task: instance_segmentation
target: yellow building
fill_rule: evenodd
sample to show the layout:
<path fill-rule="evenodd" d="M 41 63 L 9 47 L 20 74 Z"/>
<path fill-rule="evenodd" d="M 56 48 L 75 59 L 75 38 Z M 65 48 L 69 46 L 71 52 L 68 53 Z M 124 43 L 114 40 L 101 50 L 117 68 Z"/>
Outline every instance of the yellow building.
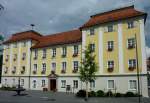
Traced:
<path fill-rule="evenodd" d="M 71 87 L 71 90 L 75 92 L 81 89 L 85 86 L 79 79 L 79 68 L 81 60 L 84 56 L 83 51 L 88 44 L 91 48 L 96 56 L 96 61 L 98 64 L 99 68 L 96 74 L 97 76 L 96 80 L 91 82 L 89 88 L 91 90 L 102 90 L 106 91 L 110 90 L 114 92 L 120 92 L 124 93 L 128 91 L 137 92 L 138 85 L 137 84 L 137 66 L 139 69 L 140 75 L 141 95 L 148 97 L 147 82 L 147 75 L 146 63 L 145 46 L 144 23 L 145 23 L 147 14 L 140 11 L 134 9 L 134 6 L 130 6 L 94 15 L 82 26 L 78 30 L 74 30 L 50 35 L 44 36 L 34 31 L 27 31 L 19 33 L 13 34 L 11 38 L 4 42 L 3 62 L 2 83 L 5 86 L 15 86 L 18 82 L 19 78 L 22 86 L 27 89 L 36 90 L 41 90 L 46 87 L 49 90 L 66 91 L 66 86 Z"/>

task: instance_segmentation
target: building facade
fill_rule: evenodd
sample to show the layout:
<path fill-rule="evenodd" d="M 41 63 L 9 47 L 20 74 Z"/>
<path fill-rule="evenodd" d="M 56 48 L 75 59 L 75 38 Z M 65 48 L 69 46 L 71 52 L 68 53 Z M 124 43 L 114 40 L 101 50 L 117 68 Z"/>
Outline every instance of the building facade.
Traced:
<path fill-rule="evenodd" d="M 91 45 L 90 46 L 96 56 L 95 61 L 98 65 L 99 68 L 96 74 L 96 80 L 90 82 L 89 89 L 92 90 L 101 90 L 105 91 L 119 92 L 124 93 L 128 91 L 137 92 L 138 85 L 137 80 L 137 70 L 139 70 L 140 76 L 140 91 L 143 96 L 148 97 L 147 74 L 145 44 L 144 26 L 146 19 L 147 14 L 138 10 L 134 9 L 134 6 L 130 6 L 94 15 L 82 26 L 79 29 L 60 33 L 44 36 L 32 30 L 19 33 L 13 34 L 11 38 L 4 42 L 3 62 L 2 83 L 5 86 L 15 86 L 18 84 L 18 80 L 20 80 L 20 83 L 24 88 L 34 90 L 41 90 L 44 88 L 48 88 L 48 90 L 55 90 L 63 92 L 66 91 L 66 87 L 70 87 L 73 92 L 76 92 L 81 89 L 85 88 L 85 84 L 79 80 L 79 68 L 81 65 L 80 63 L 84 57 L 83 51 L 85 50 L 87 45 Z"/>

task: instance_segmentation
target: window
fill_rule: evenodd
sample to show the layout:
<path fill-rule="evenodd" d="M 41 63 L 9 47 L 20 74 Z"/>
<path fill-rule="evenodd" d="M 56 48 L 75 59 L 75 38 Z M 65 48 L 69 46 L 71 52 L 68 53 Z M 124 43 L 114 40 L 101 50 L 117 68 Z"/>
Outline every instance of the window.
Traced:
<path fill-rule="evenodd" d="M 67 53 L 67 49 L 68 48 L 64 47 L 62 49 L 62 56 L 65 57 Z"/>
<path fill-rule="evenodd" d="M 17 48 L 17 43 L 14 43 L 14 48 Z"/>
<path fill-rule="evenodd" d="M 43 49 L 43 59 L 46 58 L 46 49 Z"/>
<path fill-rule="evenodd" d="M 108 41 L 108 51 L 112 51 L 114 47 L 114 42 L 112 41 Z"/>
<path fill-rule="evenodd" d="M 90 88 L 95 88 L 95 80 L 91 80 L 93 81 L 90 81 Z"/>
<path fill-rule="evenodd" d="M 45 80 L 42 80 L 42 87 L 45 87 Z"/>
<path fill-rule="evenodd" d="M 9 55 L 6 55 L 6 61 L 8 61 L 9 57 Z"/>
<path fill-rule="evenodd" d="M 90 49 L 93 53 L 95 50 L 95 44 L 90 44 Z"/>
<path fill-rule="evenodd" d="M 7 79 L 4 80 L 4 85 L 7 86 Z"/>
<path fill-rule="evenodd" d="M 22 66 L 21 74 L 24 74 L 25 70 L 25 66 Z"/>
<path fill-rule="evenodd" d="M 12 86 L 15 87 L 16 86 L 14 77 L 12 80 Z"/>
<path fill-rule="evenodd" d="M 14 54 L 14 59 L 12 60 L 16 61 L 17 57 L 17 54 Z"/>
<path fill-rule="evenodd" d="M 17 73 L 16 72 L 16 68 L 15 65 L 12 71 L 13 74 Z"/>
<path fill-rule="evenodd" d="M 4 71 L 4 72 L 6 75 L 8 71 L 8 67 L 6 67 Z"/>
<path fill-rule="evenodd" d="M 95 34 L 95 30 L 94 29 L 90 29 L 90 35 L 94 35 Z"/>
<path fill-rule="evenodd" d="M 108 80 L 108 89 L 114 89 L 115 85 L 114 87 L 114 80 Z"/>
<path fill-rule="evenodd" d="M 108 61 L 108 68 L 114 68 L 114 61 Z"/>
<path fill-rule="evenodd" d="M 74 45 L 74 54 L 78 54 L 78 45 Z"/>
<path fill-rule="evenodd" d="M 56 69 L 56 63 L 52 63 L 52 71 L 55 71 Z"/>
<path fill-rule="evenodd" d="M 128 49 L 135 48 L 135 38 L 131 38 L 129 39 L 128 40 Z"/>
<path fill-rule="evenodd" d="M 62 69 L 65 70 L 66 70 L 66 62 L 62 62 Z"/>
<path fill-rule="evenodd" d="M 33 88 L 36 88 L 36 80 L 33 80 Z"/>
<path fill-rule="evenodd" d="M 38 51 L 36 50 L 34 50 L 34 59 L 37 59 L 38 55 Z"/>
<path fill-rule="evenodd" d="M 43 63 L 42 66 L 42 70 L 45 74 L 46 70 L 46 63 Z"/>
<path fill-rule="evenodd" d="M 21 85 L 23 88 L 24 84 L 24 79 L 21 79 Z"/>
<path fill-rule="evenodd" d="M 109 25 L 107 28 L 108 28 L 108 32 L 113 32 L 113 25 Z"/>
<path fill-rule="evenodd" d="M 66 86 L 66 80 L 61 80 L 61 85 L 62 83 L 61 88 L 65 88 Z"/>
<path fill-rule="evenodd" d="M 74 88 L 78 88 L 78 80 L 73 80 L 73 86 Z"/>
<path fill-rule="evenodd" d="M 129 28 L 134 28 L 134 23 L 135 22 L 132 21 L 128 22 L 128 28 L 131 29 Z"/>
<path fill-rule="evenodd" d="M 33 74 L 36 74 L 37 70 L 37 64 L 34 64 L 34 67 Z"/>
<path fill-rule="evenodd" d="M 74 65 L 74 70 L 78 70 L 78 61 L 74 61 L 73 63 Z"/>
<path fill-rule="evenodd" d="M 23 47 L 26 47 L 26 41 L 23 42 Z"/>
<path fill-rule="evenodd" d="M 52 57 L 56 57 L 56 48 L 53 48 L 52 51 Z"/>
<path fill-rule="evenodd" d="M 136 80 L 129 80 L 129 89 L 132 90 L 136 90 L 137 88 L 137 84 Z"/>
<path fill-rule="evenodd" d="M 128 64 L 128 66 L 132 68 L 136 68 L 136 59 L 129 59 Z"/>
<path fill-rule="evenodd" d="M 26 53 L 23 53 L 22 58 L 22 60 L 25 60 L 26 56 Z"/>

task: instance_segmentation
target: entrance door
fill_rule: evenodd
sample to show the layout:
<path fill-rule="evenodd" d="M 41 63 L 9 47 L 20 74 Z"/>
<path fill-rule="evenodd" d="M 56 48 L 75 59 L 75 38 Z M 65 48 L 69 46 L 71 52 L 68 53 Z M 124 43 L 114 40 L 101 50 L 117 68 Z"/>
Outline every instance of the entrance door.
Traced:
<path fill-rule="evenodd" d="M 50 89 L 51 91 L 55 91 L 56 89 L 56 79 L 50 79 Z"/>

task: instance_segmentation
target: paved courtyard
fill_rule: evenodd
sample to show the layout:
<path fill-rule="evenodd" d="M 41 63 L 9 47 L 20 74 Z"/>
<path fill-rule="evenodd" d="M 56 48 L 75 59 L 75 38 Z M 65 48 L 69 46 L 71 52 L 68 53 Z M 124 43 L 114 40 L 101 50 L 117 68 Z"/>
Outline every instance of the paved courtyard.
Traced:
<path fill-rule="evenodd" d="M 78 98 L 74 96 L 74 94 L 58 93 L 47 92 L 37 91 L 28 91 L 24 92 L 22 96 L 17 96 L 15 95 L 16 93 L 12 91 L 0 91 L 0 103 L 86 103 L 82 98 Z M 138 102 L 138 98 L 90 98 L 88 101 L 88 103 L 136 103 Z M 142 103 L 150 103 L 150 98 L 142 98 Z"/>

